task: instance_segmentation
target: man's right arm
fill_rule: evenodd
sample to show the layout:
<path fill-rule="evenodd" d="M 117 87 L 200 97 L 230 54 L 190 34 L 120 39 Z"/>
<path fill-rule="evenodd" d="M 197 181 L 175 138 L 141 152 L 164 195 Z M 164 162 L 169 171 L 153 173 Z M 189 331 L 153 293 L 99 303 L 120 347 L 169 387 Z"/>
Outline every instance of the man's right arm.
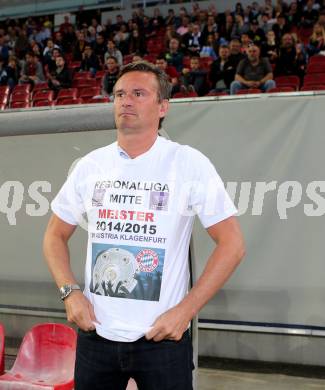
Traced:
<path fill-rule="evenodd" d="M 43 248 L 47 264 L 58 287 L 59 288 L 66 284 L 76 284 L 77 282 L 73 274 L 70 264 L 70 258 L 68 245 L 68 241 L 76 229 L 76 225 L 72 225 L 65 222 L 54 214 L 51 217 L 45 233 Z M 86 331 L 95 329 L 93 322 L 97 322 L 92 305 L 80 290 L 74 290 L 64 301 L 68 321 L 76 324 L 82 329 Z"/>

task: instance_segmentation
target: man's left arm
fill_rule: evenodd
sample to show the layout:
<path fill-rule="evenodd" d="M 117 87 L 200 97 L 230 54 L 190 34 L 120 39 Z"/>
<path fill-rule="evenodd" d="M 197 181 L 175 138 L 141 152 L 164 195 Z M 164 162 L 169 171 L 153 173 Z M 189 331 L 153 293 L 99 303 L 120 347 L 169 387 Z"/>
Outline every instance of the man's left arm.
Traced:
<path fill-rule="evenodd" d="M 146 338 L 158 341 L 165 339 L 180 340 L 189 323 L 192 319 L 200 310 L 222 287 L 231 275 L 245 254 L 244 240 L 236 217 L 232 216 L 207 228 L 207 232 L 215 242 L 216 246 L 209 258 L 203 272 L 198 280 L 190 291 L 180 303 L 158 317 L 153 325 L 153 328 L 146 334 Z"/>

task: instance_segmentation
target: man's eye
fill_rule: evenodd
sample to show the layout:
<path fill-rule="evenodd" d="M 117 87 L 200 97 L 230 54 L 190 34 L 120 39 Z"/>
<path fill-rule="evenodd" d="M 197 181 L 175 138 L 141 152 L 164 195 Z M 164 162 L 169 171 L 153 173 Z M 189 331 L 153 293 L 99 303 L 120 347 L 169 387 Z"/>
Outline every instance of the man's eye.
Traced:
<path fill-rule="evenodd" d="M 136 93 L 135 91 L 135 96 L 139 97 L 140 95 L 141 97 L 142 93 L 138 91 Z"/>

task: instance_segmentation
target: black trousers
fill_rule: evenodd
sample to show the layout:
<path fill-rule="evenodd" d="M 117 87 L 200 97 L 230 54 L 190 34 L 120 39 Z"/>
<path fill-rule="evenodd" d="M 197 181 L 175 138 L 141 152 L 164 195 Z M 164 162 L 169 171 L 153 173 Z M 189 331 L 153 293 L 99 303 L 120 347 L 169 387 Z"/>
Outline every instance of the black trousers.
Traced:
<path fill-rule="evenodd" d="M 193 352 L 189 332 L 185 332 L 181 340 L 177 342 L 166 340 L 159 342 L 147 341 L 144 337 L 134 342 L 117 342 L 104 339 L 95 332 L 84 332 L 79 329 L 77 346 L 75 376 L 75 390 L 125 390 L 130 376 L 136 381 L 139 390 L 192 390 Z"/>

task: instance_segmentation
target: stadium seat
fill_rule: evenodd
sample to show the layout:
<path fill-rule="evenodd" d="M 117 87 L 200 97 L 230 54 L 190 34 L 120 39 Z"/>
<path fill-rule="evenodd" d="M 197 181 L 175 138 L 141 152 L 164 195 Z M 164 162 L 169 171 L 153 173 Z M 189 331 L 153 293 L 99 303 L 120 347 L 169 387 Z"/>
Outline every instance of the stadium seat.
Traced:
<path fill-rule="evenodd" d="M 143 59 L 149 62 L 153 63 L 157 62 L 156 61 L 157 56 L 154 54 L 148 54 L 144 56 Z"/>
<path fill-rule="evenodd" d="M 253 94 L 259 94 L 263 92 L 260 89 L 256 88 L 250 88 L 248 89 L 242 89 L 238 91 L 237 91 L 236 95 Z"/>
<path fill-rule="evenodd" d="M 13 101 L 15 102 L 11 102 L 10 107 L 12 109 L 25 108 L 29 108 L 30 106 L 30 105 L 29 101 Z"/>
<path fill-rule="evenodd" d="M 59 99 L 62 98 L 77 98 L 78 91 L 77 88 L 68 88 L 66 89 L 61 89 L 58 94 L 57 98 Z"/>
<path fill-rule="evenodd" d="M 313 55 L 315 56 L 311 56 L 309 60 L 309 64 L 320 63 L 325 64 L 325 56 L 321 55 Z"/>
<path fill-rule="evenodd" d="M 87 71 L 82 71 L 84 72 L 78 72 L 73 75 L 73 80 L 81 79 L 85 80 L 86 79 L 91 79 L 92 77 L 92 76 L 91 72 Z"/>
<path fill-rule="evenodd" d="M 4 327 L 0 322 L 0 374 L 1 376 L 4 372 L 5 366 L 5 332 Z"/>
<path fill-rule="evenodd" d="M 268 89 L 268 93 L 272 93 L 287 92 L 294 92 L 297 90 L 293 87 L 289 86 L 283 86 L 281 87 L 276 87 L 269 90 Z"/>
<path fill-rule="evenodd" d="M 104 97 L 97 97 L 99 98 L 91 97 L 82 97 L 82 102 L 85 104 L 104 103 L 106 103 L 110 102 L 110 101 L 109 97 L 106 97 L 106 96 Z"/>
<path fill-rule="evenodd" d="M 75 71 L 79 70 L 81 65 L 81 61 L 73 61 L 68 64 L 68 69 L 72 70 L 70 71 Z"/>
<path fill-rule="evenodd" d="M 131 62 L 132 62 L 133 56 L 134 55 L 124 55 L 123 60 L 123 64 L 125 65 Z"/>
<path fill-rule="evenodd" d="M 316 63 L 311 63 L 307 65 L 307 68 L 306 73 L 309 74 L 320 73 L 325 73 L 325 62 L 314 62 Z"/>
<path fill-rule="evenodd" d="M 108 71 L 102 70 L 98 70 L 95 75 L 96 80 L 101 79 L 104 77 L 107 72 Z"/>
<path fill-rule="evenodd" d="M 312 74 L 308 74 L 304 77 L 303 84 L 305 86 L 311 84 L 325 84 L 325 73 L 310 73 Z"/>
<path fill-rule="evenodd" d="M 210 91 L 210 92 L 205 95 L 206 96 L 227 96 L 230 95 L 226 92 L 225 91 L 221 92 Z"/>
<path fill-rule="evenodd" d="M 193 91 L 194 92 L 187 92 L 189 93 L 183 92 L 178 92 L 173 95 L 172 98 L 185 98 L 198 97 L 198 94 L 197 93 Z"/>
<path fill-rule="evenodd" d="M 62 324 L 54 324 L 48 323 L 34 326 L 24 337 L 12 369 L 0 377 L 0 389 L 12 390 L 21 389 L 68 390 L 74 388 L 74 379 L 73 381 L 75 359 L 76 341 L 76 332 L 71 328 Z"/>
<path fill-rule="evenodd" d="M 3 95 L 0 91 L 0 104 L 7 104 L 8 100 L 8 95 L 4 93 Z"/>
<path fill-rule="evenodd" d="M 43 82 L 35 84 L 34 88 L 33 89 L 33 93 L 37 92 L 35 91 L 43 90 L 47 90 L 49 89 L 48 82 Z"/>
<path fill-rule="evenodd" d="M 30 92 L 31 90 L 31 85 L 29 84 L 19 84 L 15 86 L 12 92 L 13 93 L 17 92 L 18 91 L 26 91 Z"/>
<path fill-rule="evenodd" d="M 100 95 L 101 89 L 98 87 L 91 87 L 89 88 L 85 87 L 87 88 L 82 88 L 78 90 L 79 92 L 79 96 L 77 97 L 86 98 L 91 98 L 95 96 Z"/>
<path fill-rule="evenodd" d="M 53 100 L 49 101 L 51 100 L 37 100 L 33 102 L 33 106 L 35 107 L 50 106 L 53 104 Z"/>
<path fill-rule="evenodd" d="M 39 100 L 47 100 L 52 101 L 54 96 L 54 92 L 50 90 L 38 90 L 40 91 L 36 91 L 33 95 L 33 101 L 34 103 Z"/>
<path fill-rule="evenodd" d="M 78 98 L 68 97 L 61 97 L 63 98 L 58 98 L 55 103 L 56 106 L 61 105 L 73 105 L 82 104 L 82 99 Z"/>
<path fill-rule="evenodd" d="M 95 78 L 91 79 L 74 79 L 72 84 L 73 88 L 79 88 L 77 89 L 86 88 L 92 88 L 97 86 L 97 83 Z"/>
<path fill-rule="evenodd" d="M 9 95 L 10 90 L 9 87 L 10 86 L 5 85 L 7 86 L 0 86 L 0 95 Z"/>
<path fill-rule="evenodd" d="M 304 85 L 301 89 L 301 91 L 320 91 L 325 90 L 325 84 L 307 84 L 309 85 Z"/>

